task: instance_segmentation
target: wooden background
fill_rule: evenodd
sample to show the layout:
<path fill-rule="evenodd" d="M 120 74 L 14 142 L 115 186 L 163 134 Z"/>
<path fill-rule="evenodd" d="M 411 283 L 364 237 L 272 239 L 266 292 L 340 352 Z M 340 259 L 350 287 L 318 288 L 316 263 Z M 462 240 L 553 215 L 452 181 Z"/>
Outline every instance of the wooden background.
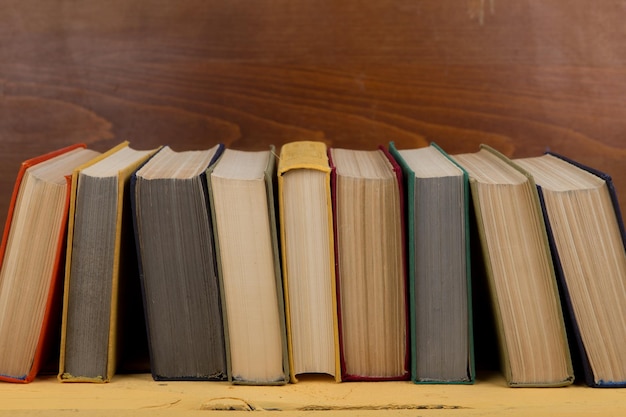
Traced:
<path fill-rule="evenodd" d="M 626 5 L 621 1 L 383 0 L 118 0 L 96 1 L 56 0 L 3 0 L 0 16 L 0 217 L 4 219 L 15 175 L 22 160 L 78 141 L 103 151 L 126 139 L 137 149 L 167 144 L 178 150 L 209 147 L 218 142 L 245 150 L 302 139 L 322 140 L 333 146 L 369 149 L 392 140 L 401 148 L 422 146 L 434 140 L 450 153 L 473 152 L 484 142 L 513 157 L 538 155 L 548 148 L 610 172 L 617 186 L 622 206 L 626 206 Z"/>

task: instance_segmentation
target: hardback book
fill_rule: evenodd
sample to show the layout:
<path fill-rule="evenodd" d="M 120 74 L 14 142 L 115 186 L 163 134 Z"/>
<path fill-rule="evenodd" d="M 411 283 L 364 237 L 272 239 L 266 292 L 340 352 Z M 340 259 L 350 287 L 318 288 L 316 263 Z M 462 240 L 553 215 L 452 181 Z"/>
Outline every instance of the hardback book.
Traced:
<path fill-rule="evenodd" d="M 117 370 L 119 356 L 132 351 L 135 346 L 145 346 L 145 322 L 143 318 L 143 309 L 131 309 L 141 304 L 141 298 L 129 194 L 129 180 L 132 173 L 156 151 L 133 150 L 126 141 L 116 147 L 76 169 L 72 176 L 72 191 L 70 204 L 64 291 L 59 376 L 60 382 L 108 382 Z"/>
<path fill-rule="evenodd" d="M 29 382 L 34 379 L 43 362 L 58 354 L 58 349 L 66 232 L 70 197 L 70 176 L 74 168 L 97 156 L 98 152 L 86 149 L 85 145 L 77 144 L 23 162 L 19 171 L 11 199 L 0 250 L 0 380 L 11 382 Z"/>
<path fill-rule="evenodd" d="M 297 382 L 297 375 L 315 373 L 332 375 L 339 382 L 341 377 L 338 334 L 332 206 L 330 183 L 330 170 L 326 145 L 322 142 L 298 141 L 282 145 L 278 165 L 278 191 L 282 255 L 282 267 L 291 382 Z"/>
<path fill-rule="evenodd" d="M 532 176 L 515 164 L 508 157 L 483 144 L 478 152 L 452 156 L 469 173 L 471 194 L 495 318 L 503 372 L 509 385 L 514 387 L 529 386 L 563 386 L 573 383 L 573 371 L 555 274 L 537 190 Z"/>
<path fill-rule="evenodd" d="M 405 256 L 404 207 L 401 169 L 385 149 L 381 147 L 376 150 L 360 150 L 332 148 L 328 151 L 332 170 L 331 183 L 333 198 L 338 309 L 342 376 L 342 381 L 369 380 L 403 380 L 409 378 L 409 334 Z"/>
<path fill-rule="evenodd" d="M 473 351 L 470 268 L 469 222 L 469 186 L 467 173 L 461 168 L 440 148 L 436 145 L 413 149 L 398 150 L 393 142 L 389 145 L 391 153 L 403 169 L 406 195 L 406 211 L 411 349 L 411 378 L 416 383 L 473 383 L 475 374 Z"/>
<path fill-rule="evenodd" d="M 614 186 L 610 176 L 555 153 L 548 153 L 542 156 L 513 160 L 533 175 L 541 198 L 557 276 L 560 280 L 565 305 L 571 325 L 571 338 L 577 342 L 572 347 L 582 368 L 586 383 L 594 387 L 625 387 L 626 381 L 626 258 L 624 226 Z"/>
<path fill-rule="evenodd" d="M 131 176 L 131 201 L 138 253 L 141 286 L 143 294 L 152 375 L 155 380 L 224 380 L 227 374 L 225 344 L 213 233 L 209 204 L 206 171 L 219 158 L 224 145 L 217 145 L 209 149 L 177 152 L 166 146 L 162 148 Z"/>
<path fill-rule="evenodd" d="M 279 256 L 274 187 L 276 171 L 273 145 L 268 151 L 245 151 L 226 149 L 217 164 L 208 171 L 209 185 L 221 290 L 223 301 L 223 314 L 228 356 L 229 381 L 236 384 L 265 385 L 286 384 L 289 380 L 289 372 L 282 282 Z"/>

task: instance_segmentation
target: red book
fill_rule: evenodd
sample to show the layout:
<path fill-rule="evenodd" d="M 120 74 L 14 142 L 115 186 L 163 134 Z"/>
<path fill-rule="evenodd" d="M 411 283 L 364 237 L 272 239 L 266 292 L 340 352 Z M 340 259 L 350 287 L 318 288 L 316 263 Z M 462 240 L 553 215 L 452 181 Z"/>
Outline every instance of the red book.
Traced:
<path fill-rule="evenodd" d="M 33 380 L 47 356 L 46 352 L 57 351 L 60 313 L 67 219 L 70 196 L 70 185 L 69 178 L 73 169 L 97 155 L 95 151 L 87 150 L 85 144 L 77 144 L 23 162 L 18 173 L 10 204 L 0 249 L 0 381 L 27 383 Z"/>
<path fill-rule="evenodd" d="M 331 183 L 333 205 L 336 259 L 337 292 L 341 361 L 342 381 L 405 380 L 409 378 L 409 346 L 404 219 L 404 207 L 401 169 L 385 149 L 381 146 L 378 150 L 366 151 L 331 148 L 328 153 L 332 170 Z"/>

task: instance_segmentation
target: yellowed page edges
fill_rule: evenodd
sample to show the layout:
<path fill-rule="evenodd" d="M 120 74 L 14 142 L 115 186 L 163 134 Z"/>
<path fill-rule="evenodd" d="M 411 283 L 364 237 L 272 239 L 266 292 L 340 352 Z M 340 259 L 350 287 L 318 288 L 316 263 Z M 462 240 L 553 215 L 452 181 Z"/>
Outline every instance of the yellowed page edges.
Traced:
<path fill-rule="evenodd" d="M 328 162 L 327 147 L 325 143 L 316 141 L 295 141 L 283 145 L 281 149 L 277 167 L 278 177 L 279 215 L 281 244 L 284 249 L 286 245 L 284 230 L 283 174 L 294 169 L 312 169 L 325 172 L 327 176 L 326 185 L 328 222 L 329 228 L 328 232 L 330 240 L 330 255 L 331 265 L 335 264 L 332 204 L 330 185 L 330 175 L 331 169 Z M 287 329 L 291 329 L 291 321 L 288 285 L 288 277 L 286 257 L 282 256 L 283 289 L 285 301 L 285 309 Z M 335 354 L 335 373 L 334 377 L 336 382 L 341 382 L 340 354 L 338 320 L 336 313 L 333 319 Z M 291 383 L 298 383 L 297 377 L 294 372 L 293 351 L 291 332 L 287 330 L 288 352 Z M 335 269 L 331 267 L 331 280 L 333 299 L 333 309 L 337 312 L 336 285 Z"/>

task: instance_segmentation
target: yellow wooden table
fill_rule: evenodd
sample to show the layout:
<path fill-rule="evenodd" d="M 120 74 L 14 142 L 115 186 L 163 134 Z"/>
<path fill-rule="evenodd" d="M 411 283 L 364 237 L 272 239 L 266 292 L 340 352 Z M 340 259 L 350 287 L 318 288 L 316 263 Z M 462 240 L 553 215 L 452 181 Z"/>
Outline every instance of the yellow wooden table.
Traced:
<path fill-rule="evenodd" d="M 224 382 L 189 382 L 153 381 L 149 374 L 119 375 L 109 384 L 61 384 L 53 377 L 41 377 L 30 384 L 0 384 L 0 414 L 13 415 L 56 415 L 60 416 L 83 415 L 107 416 L 146 415 L 206 415 L 213 412 L 222 415 L 237 415 L 253 412 L 257 415 L 302 416 L 349 415 L 377 416 L 382 415 L 417 416 L 583 416 L 598 415 L 617 416 L 626 414 L 626 390 L 614 389 L 594 389 L 579 385 L 562 388 L 508 388 L 499 374 L 483 375 L 475 385 L 415 385 L 409 382 L 351 383 L 336 383 L 326 379 L 310 379 L 286 386 L 253 387 L 249 386 L 234 386 Z"/>

